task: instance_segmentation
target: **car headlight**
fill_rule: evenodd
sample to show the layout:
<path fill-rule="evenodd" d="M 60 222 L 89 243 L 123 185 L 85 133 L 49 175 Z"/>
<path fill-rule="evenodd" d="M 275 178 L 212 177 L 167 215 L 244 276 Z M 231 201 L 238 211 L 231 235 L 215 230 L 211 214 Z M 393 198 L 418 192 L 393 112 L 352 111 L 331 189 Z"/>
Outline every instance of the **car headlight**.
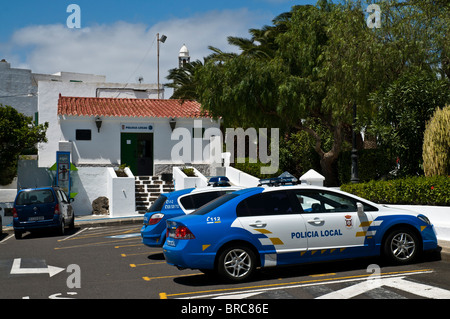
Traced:
<path fill-rule="evenodd" d="M 431 225 L 431 223 L 429 219 L 424 215 L 418 215 L 417 217 L 422 221 L 429 225 Z"/>

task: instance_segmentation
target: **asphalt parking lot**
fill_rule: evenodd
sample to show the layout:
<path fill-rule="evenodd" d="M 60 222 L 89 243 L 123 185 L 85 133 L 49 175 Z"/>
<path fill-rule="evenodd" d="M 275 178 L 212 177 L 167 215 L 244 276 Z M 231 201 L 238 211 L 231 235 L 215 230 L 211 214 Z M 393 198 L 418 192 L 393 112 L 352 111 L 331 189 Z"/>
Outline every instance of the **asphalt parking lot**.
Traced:
<path fill-rule="evenodd" d="M 86 299 L 168 299 L 189 298 L 202 300 L 227 298 L 252 300 L 271 299 L 289 300 L 322 298 L 391 299 L 441 298 L 450 299 L 450 271 L 448 253 L 441 254 L 441 259 L 431 255 L 415 264 L 404 266 L 385 266 L 377 259 L 365 259 L 281 268 L 262 269 L 250 282 L 238 284 L 227 284 L 212 276 L 208 276 L 196 270 L 179 270 L 166 264 L 161 248 L 148 248 L 141 243 L 140 233 L 141 223 L 121 223 L 112 226 L 81 224 L 63 236 L 47 233 L 25 234 L 23 239 L 17 240 L 10 234 L 4 234 L 0 240 L 0 280 L 2 284 L 0 299 L 59 299 L 63 298 Z M 382 280 L 378 286 L 368 284 L 375 274 Z"/>

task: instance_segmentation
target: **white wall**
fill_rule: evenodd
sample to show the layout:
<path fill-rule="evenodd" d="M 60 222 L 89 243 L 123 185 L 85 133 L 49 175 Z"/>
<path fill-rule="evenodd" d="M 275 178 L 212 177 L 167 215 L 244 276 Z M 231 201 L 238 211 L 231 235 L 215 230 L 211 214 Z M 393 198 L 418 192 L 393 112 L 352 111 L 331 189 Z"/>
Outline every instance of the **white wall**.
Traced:
<path fill-rule="evenodd" d="M 117 177 L 117 176 L 113 168 L 107 168 L 107 190 L 109 202 L 109 217 L 116 217 L 131 216 L 136 214 L 135 195 L 135 179 L 131 171 L 127 167 L 124 172 L 130 177 Z"/>
<path fill-rule="evenodd" d="M 70 191 L 78 193 L 72 205 L 74 209 L 76 216 L 88 215 L 92 214 L 92 202 L 99 197 L 108 197 L 107 186 L 108 182 L 107 177 L 107 168 L 103 167 L 80 167 L 77 172 L 72 172 L 72 179 L 73 183 Z"/>
<path fill-rule="evenodd" d="M 31 70 L 11 68 L 10 62 L 0 62 L 0 97 L 3 96 L 0 100 L 0 104 L 8 105 L 14 108 L 19 112 L 34 118 L 35 112 L 37 112 L 37 99 L 36 95 L 37 89 L 37 85 L 32 83 L 32 75 Z"/>

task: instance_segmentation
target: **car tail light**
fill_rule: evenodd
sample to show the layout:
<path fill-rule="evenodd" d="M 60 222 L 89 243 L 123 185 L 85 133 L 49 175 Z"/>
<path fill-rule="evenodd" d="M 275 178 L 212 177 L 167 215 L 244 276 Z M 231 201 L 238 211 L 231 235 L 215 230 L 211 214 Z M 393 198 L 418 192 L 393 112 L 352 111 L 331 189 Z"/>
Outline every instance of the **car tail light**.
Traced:
<path fill-rule="evenodd" d="M 16 208 L 13 208 L 13 218 L 18 218 L 17 208 L 16 210 Z"/>
<path fill-rule="evenodd" d="M 60 213 L 59 204 L 56 204 L 55 207 L 54 211 L 54 215 L 60 215 Z"/>
<path fill-rule="evenodd" d="M 155 213 L 157 214 L 153 214 L 149 219 L 147 223 L 147 225 L 153 225 L 157 224 L 161 221 L 164 216 L 164 214 L 160 213 Z"/>
<path fill-rule="evenodd" d="M 195 239 L 195 237 L 193 233 L 185 226 L 181 226 L 183 225 L 179 226 L 174 230 L 169 231 L 169 237 L 176 239 L 186 240 L 191 239 Z"/>

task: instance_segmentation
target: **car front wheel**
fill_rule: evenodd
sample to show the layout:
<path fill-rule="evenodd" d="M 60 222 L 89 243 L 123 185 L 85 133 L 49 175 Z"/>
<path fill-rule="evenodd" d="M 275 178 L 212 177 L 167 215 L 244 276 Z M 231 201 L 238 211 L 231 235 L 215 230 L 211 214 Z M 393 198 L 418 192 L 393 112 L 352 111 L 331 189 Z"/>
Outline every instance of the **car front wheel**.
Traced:
<path fill-rule="evenodd" d="M 256 260 L 255 255 L 251 249 L 247 247 L 243 246 L 236 246 L 225 249 L 220 255 L 218 263 L 218 274 L 225 279 L 230 281 L 237 282 L 244 281 L 250 277 L 253 273 L 256 267 L 255 266 Z"/>
<path fill-rule="evenodd" d="M 412 230 L 406 229 L 398 229 L 391 232 L 386 239 L 384 248 L 385 254 L 390 260 L 397 264 L 406 264 L 411 262 L 415 259 L 419 252 L 420 246 L 418 237 Z"/>

